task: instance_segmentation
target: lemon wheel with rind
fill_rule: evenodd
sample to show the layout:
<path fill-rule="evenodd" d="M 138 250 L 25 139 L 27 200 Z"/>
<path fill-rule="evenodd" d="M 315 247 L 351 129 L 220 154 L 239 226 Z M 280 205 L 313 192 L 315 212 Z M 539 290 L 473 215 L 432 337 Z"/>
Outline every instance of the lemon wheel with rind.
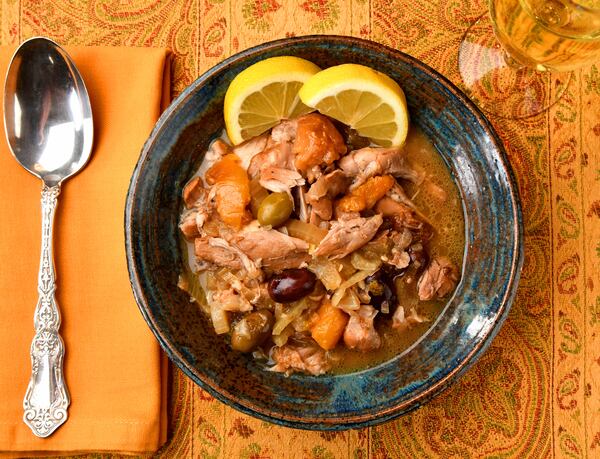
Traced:
<path fill-rule="evenodd" d="M 408 132 L 409 118 L 405 95 L 400 86 L 388 76 L 373 69 L 359 64 L 343 64 L 328 68 L 316 74 L 304 84 L 299 93 L 301 101 L 306 105 L 355 129 L 360 135 L 368 138 L 376 144 L 386 147 L 403 145 Z"/>
<path fill-rule="evenodd" d="M 261 134 L 277 124 L 283 119 L 290 119 L 310 112 L 314 110 L 301 102 L 298 93 L 305 82 L 320 71 L 319 67 L 307 60 L 292 56 L 279 56 L 260 61 L 252 65 L 241 72 L 233 79 L 226 93 L 224 101 L 224 115 L 226 130 L 230 140 L 235 145 Z"/>

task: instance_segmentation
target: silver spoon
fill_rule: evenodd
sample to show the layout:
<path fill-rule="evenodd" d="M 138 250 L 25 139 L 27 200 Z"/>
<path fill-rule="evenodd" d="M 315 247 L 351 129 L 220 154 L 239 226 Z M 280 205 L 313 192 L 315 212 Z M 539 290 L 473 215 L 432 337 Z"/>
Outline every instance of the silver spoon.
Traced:
<path fill-rule="evenodd" d="M 4 121 L 9 147 L 16 160 L 28 171 L 42 180 L 42 240 L 38 284 L 39 297 L 34 316 L 35 334 L 31 346 L 32 375 L 23 401 L 24 413 L 23 419 L 37 437 L 47 437 L 67 420 L 67 409 L 70 401 L 63 375 L 64 344 L 58 332 L 60 325 L 60 313 L 55 297 L 56 286 L 52 239 L 54 216 L 62 182 L 82 169 L 90 157 L 93 137 L 92 113 L 88 94 L 82 79 L 73 62 L 62 48 L 49 39 L 37 37 L 23 42 L 12 57 L 6 77 L 4 93 Z"/>

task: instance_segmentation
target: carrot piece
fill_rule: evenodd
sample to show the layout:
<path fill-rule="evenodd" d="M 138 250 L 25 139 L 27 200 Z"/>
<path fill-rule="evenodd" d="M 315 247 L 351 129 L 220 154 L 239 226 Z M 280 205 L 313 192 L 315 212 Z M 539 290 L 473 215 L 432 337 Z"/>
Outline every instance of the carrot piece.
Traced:
<path fill-rule="evenodd" d="M 250 201 L 250 189 L 249 180 L 246 172 L 239 163 L 239 158 L 234 154 L 228 154 L 218 161 L 206 172 L 205 179 L 209 185 L 215 185 L 216 189 L 216 208 L 219 215 L 226 224 L 235 228 L 240 229 L 246 219 L 247 214 L 246 207 Z"/>
<path fill-rule="evenodd" d="M 389 175 L 377 176 L 369 178 L 365 183 L 359 186 L 351 192 L 337 201 L 336 206 L 337 210 L 343 212 L 359 212 L 363 210 L 371 208 L 375 203 L 381 199 L 394 184 L 395 180 L 393 176 Z"/>
<path fill-rule="evenodd" d="M 329 301 L 325 301 L 320 307 L 312 323 L 311 334 L 314 340 L 325 350 L 330 350 L 334 348 L 342 336 L 349 319 L 348 315 L 340 309 L 334 306 Z"/>

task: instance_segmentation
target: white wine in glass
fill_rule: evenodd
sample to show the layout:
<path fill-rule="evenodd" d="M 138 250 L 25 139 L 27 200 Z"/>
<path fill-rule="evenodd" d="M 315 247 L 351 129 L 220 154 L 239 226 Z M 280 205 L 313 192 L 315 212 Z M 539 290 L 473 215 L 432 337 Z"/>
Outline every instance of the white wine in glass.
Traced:
<path fill-rule="evenodd" d="M 494 114 L 509 118 L 524 118 L 544 111 L 561 97 L 571 76 L 570 71 L 585 65 L 600 61 L 600 0 L 489 0 L 489 13 L 481 17 L 465 33 L 459 51 L 459 69 L 466 89 L 471 98 L 483 109 Z"/>

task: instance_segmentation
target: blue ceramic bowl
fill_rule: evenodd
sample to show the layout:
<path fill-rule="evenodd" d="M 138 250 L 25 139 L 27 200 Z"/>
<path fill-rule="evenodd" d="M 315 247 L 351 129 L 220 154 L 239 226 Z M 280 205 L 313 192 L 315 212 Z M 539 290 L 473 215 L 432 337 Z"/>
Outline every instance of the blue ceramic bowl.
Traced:
<path fill-rule="evenodd" d="M 327 36 L 308 36 L 270 42 L 242 52 L 224 61 L 200 77 L 176 99 L 161 117 L 146 143 L 131 180 L 126 209 L 126 248 L 131 284 L 142 314 L 169 357 L 197 384 L 223 402 L 243 412 L 265 420 L 296 428 L 330 430 L 339 430 L 377 424 L 394 418 L 418 407 L 457 380 L 488 346 L 506 317 L 515 294 L 522 262 L 522 224 L 517 192 L 501 142 L 484 116 L 452 83 L 426 65 L 407 55 L 375 43 L 347 37 Z M 182 201 L 180 190 L 203 160 L 202 153 L 223 128 L 222 108 L 224 95 L 230 82 L 241 70 L 262 59 L 280 55 L 295 55 L 311 60 L 322 68 L 343 63 L 360 63 L 384 72 L 402 85 L 407 97 L 411 119 L 431 140 L 450 170 L 459 188 L 463 202 L 466 225 L 466 243 L 461 283 L 443 311 L 424 336 L 408 350 L 386 363 L 352 374 L 316 377 L 298 374 L 289 377 L 260 369 L 247 355 L 233 352 L 221 337 L 216 336 L 201 312 L 176 285 L 183 264 L 178 222 Z"/>

